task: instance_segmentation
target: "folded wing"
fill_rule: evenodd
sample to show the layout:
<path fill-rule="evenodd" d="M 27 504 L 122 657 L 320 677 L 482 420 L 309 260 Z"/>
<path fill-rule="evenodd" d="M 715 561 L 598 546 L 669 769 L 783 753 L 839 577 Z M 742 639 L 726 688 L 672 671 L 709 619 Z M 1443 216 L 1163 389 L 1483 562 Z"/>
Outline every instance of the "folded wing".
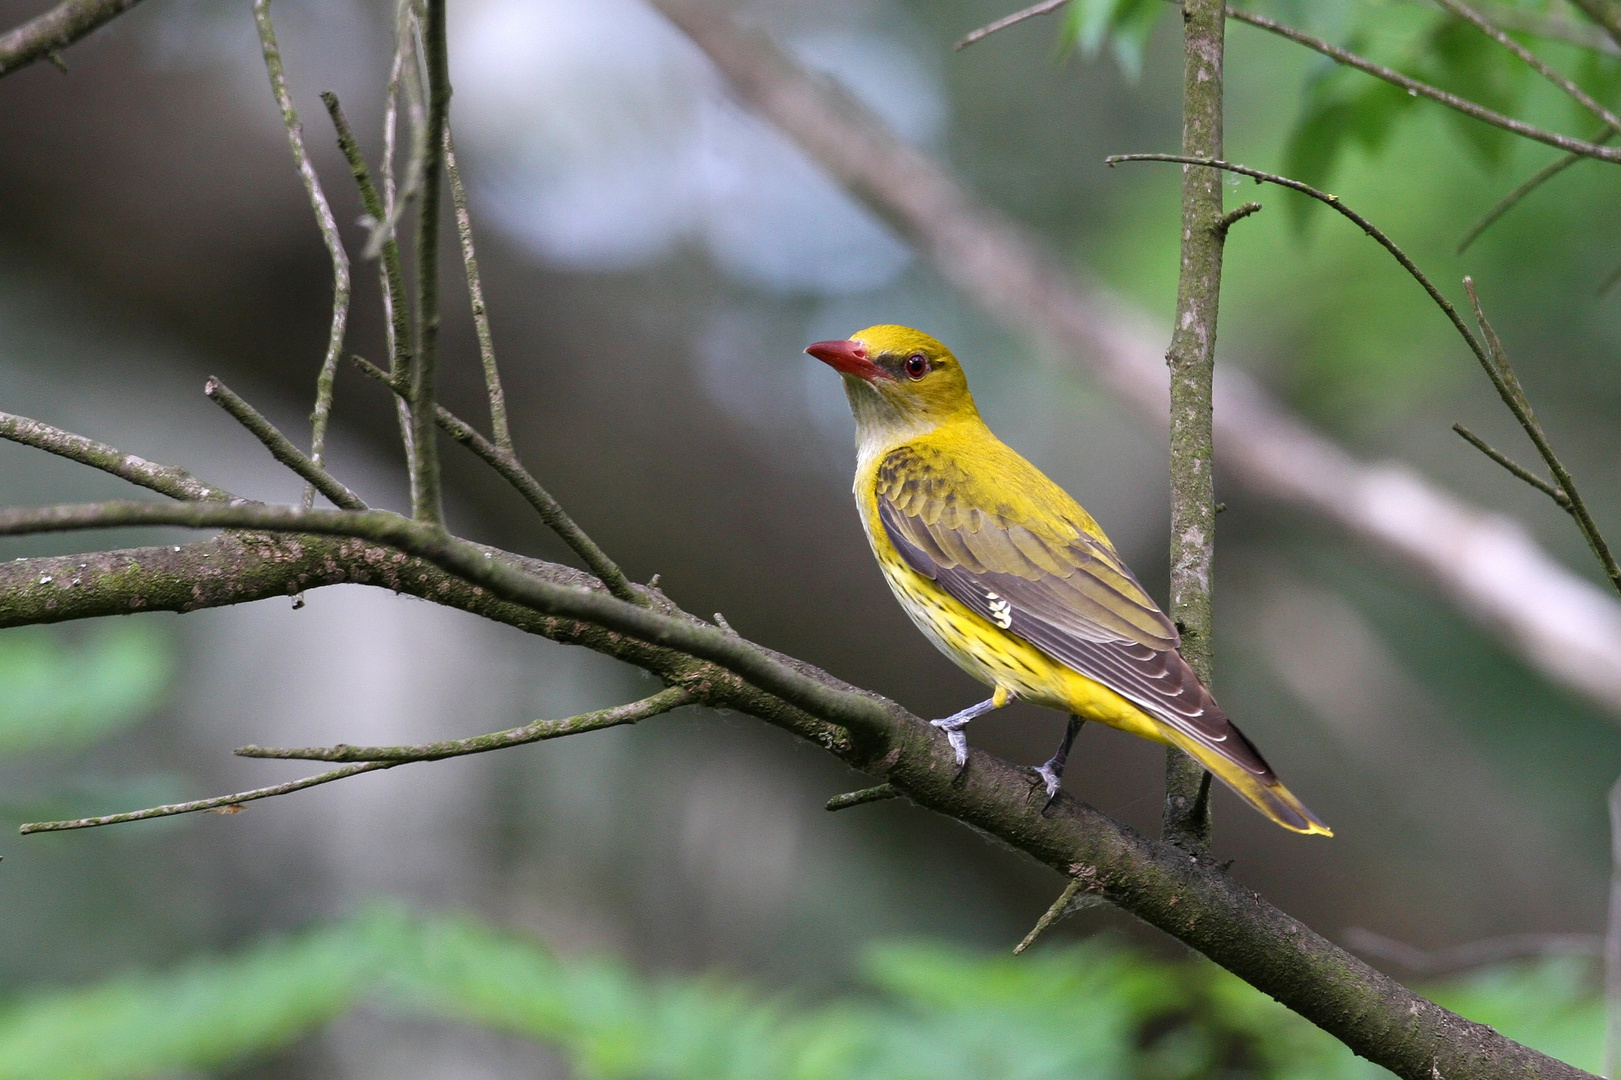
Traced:
<path fill-rule="evenodd" d="M 914 570 L 934 580 L 951 596 L 982 617 L 1132 702 L 1151 716 L 1239 766 L 1265 784 L 1276 779 L 1254 746 L 1234 727 L 1177 651 L 1178 633 L 1107 542 L 1083 529 L 1084 512 L 1022 458 L 1001 466 L 1026 469 L 1040 481 L 1042 514 L 1028 512 L 980 493 L 1019 487 L 1020 477 L 998 475 L 994 487 L 978 482 L 952 461 L 905 446 L 884 459 L 878 470 L 878 515 L 887 536 Z"/>

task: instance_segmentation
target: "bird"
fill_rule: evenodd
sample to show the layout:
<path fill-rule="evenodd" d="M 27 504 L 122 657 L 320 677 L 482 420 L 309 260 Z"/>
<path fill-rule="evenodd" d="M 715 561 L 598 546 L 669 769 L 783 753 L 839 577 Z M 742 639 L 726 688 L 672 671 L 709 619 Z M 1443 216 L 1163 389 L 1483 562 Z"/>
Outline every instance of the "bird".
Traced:
<path fill-rule="evenodd" d="M 947 735 L 960 772 L 966 768 L 968 722 L 1017 699 L 1070 714 L 1063 740 L 1051 760 L 1034 770 L 1053 804 L 1077 733 L 1089 719 L 1184 750 L 1264 816 L 1295 833 L 1333 835 L 1330 829 L 1281 783 L 1255 746 L 1231 721 L 1179 652 L 1179 630 L 1148 595 L 1095 520 L 1063 489 L 995 435 L 978 413 L 961 364 L 947 347 L 921 331 L 899 325 L 875 325 L 844 340 L 818 341 L 803 350 L 840 373 L 856 425 L 857 462 L 854 489 L 861 522 L 884 578 L 910 620 L 940 651 L 993 692 L 989 698 L 933 723 Z"/>

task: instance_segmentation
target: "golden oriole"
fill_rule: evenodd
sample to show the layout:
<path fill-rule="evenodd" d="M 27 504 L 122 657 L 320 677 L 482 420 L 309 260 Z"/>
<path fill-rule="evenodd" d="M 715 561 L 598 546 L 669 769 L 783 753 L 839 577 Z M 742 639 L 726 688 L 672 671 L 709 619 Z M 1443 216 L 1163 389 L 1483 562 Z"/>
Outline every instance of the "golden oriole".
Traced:
<path fill-rule="evenodd" d="M 857 425 L 858 461 L 854 489 L 864 530 L 889 586 L 912 621 L 950 659 L 993 690 L 992 698 L 932 723 L 946 731 L 960 766 L 968 760 L 965 728 L 969 721 L 1016 698 L 1072 714 L 1064 740 L 1051 760 L 1036 771 L 1055 797 L 1067 756 L 1081 724 L 1091 719 L 1184 750 L 1273 822 L 1300 833 L 1331 835 L 1329 828 L 1283 786 L 1252 743 L 1235 727 L 1178 652 L 1179 632 L 1143 589 L 1093 518 L 1062 489 L 994 435 L 979 416 L 959 361 L 936 339 L 907 327 L 880 324 L 845 340 L 818 342 L 804 351 L 840 372 Z"/>

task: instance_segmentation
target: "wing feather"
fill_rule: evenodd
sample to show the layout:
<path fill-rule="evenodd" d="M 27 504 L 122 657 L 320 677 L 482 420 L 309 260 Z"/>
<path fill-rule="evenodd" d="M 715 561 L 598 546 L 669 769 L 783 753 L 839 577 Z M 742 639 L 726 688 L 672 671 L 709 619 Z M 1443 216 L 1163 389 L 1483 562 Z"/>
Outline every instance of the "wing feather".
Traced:
<path fill-rule="evenodd" d="M 905 446 L 880 463 L 877 482 L 878 515 L 887 536 L 914 570 L 932 579 L 959 602 L 1063 664 L 1113 690 L 1164 723 L 1214 750 L 1267 783 L 1274 775 L 1253 745 L 1233 726 L 1177 650 L 1178 633 L 1106 540 L 1080 527 L 1076 519 L 1090 521 L 1078 507 L 1055 524 L 1048 514 L 1026 520 L 1011 507 L 975 497 L 980 488 L 958 465 Z M 1017 458 L 1017 463 L 1050 485 L 1033 467 Z"/>

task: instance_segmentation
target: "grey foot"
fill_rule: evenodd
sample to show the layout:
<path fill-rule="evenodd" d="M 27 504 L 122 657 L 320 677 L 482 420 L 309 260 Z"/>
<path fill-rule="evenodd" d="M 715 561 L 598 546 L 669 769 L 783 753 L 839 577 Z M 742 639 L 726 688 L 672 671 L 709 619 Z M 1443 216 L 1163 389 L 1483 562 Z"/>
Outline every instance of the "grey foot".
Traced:
<path fill-rule="evenodd" d="M 959 719 L 961 713 L 952 717 L 930 721 L 932 725 L 944 730 L 954 752 L 959 771 L 966 766 L 968 751 L 965 729 L 972 718 Z"/>
<path fill-rule="evenodd" d="M 1085 722 L 1081 717 L 1071 716 L 1063 739 L 1054 756 L 1041 766 L 1033 768 L 1033 772 L 1040 778 L 1044 785 L 1047 797 L 1043 808 L 1043 812 L 1050 808 L 1057 799 L 1068 755 L 1079 731 Z"/>

